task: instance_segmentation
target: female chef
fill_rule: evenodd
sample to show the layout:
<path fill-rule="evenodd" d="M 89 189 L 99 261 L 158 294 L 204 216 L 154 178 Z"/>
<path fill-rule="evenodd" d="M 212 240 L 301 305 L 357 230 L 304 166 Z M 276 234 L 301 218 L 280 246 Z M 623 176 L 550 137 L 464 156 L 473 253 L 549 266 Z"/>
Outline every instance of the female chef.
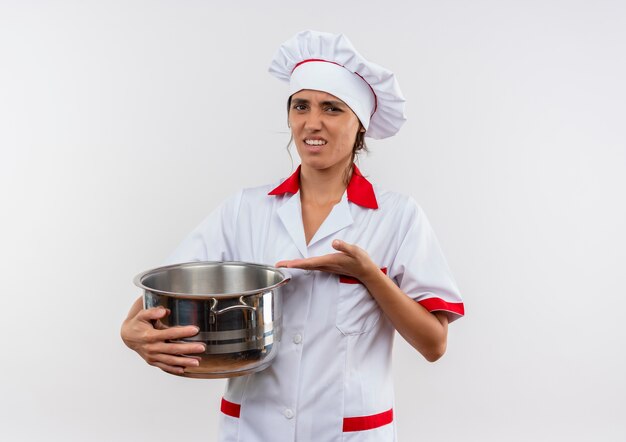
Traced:
<path fill-rule="evenodd" d="M 404 121 L 404 101 L 393 73 L 363 58 L 345 36 L 308 31 L 300 33 L 281 45 L 270 66 L 270 73 L 289 82 L 288 123 L 302 163 L 291 177 L 271 185 L 242 190 L 222 204 L 189 235 L 169 259 L 170 263 L 202 260 L 259 262 L 289 268 L 293 281 L 285 286 L 283 301 L 283 333 L 280 351 L 270 367 L 254 374 L 230 379 L 221 405 L 222 421 L 219 440 L 253 442 L 310 441 L 394 441 L 396 433 L 393 417 L 393 389 L 391 377 L 391 354 L 395 329 L 430 362 L 439 359 L 446 349 L 448 323 L 463 315 L 463 303 L 432 230 L 422 210 L 411 198 L 373 186 L 353 163 L 356 153 L 364 147 L 363 137 L 383 138 L 395 135 Z M 151 364 L 176 375 L 198 362 L 182 355 L 203 352 L 202 344 L 167 342 L 198 333 L 194 326 L 157 330 L 149 322 L 168 314 L 163 308 L 143 310 L 138 298 L 122 327 L 123 341 Z"/>

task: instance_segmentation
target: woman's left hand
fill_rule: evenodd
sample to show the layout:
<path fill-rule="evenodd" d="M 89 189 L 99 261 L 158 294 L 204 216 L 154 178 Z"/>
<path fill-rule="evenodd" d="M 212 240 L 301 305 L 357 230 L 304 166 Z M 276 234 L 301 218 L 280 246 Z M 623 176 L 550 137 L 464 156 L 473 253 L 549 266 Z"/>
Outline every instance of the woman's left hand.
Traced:
<path fill-rule="evenodd" d="M 364 250 L 354 244 L 350 244 L 340 240 L 334 240 L 331 246 L 339 252 L 320 256 L 303 259 L 285 260 L 277 262 L 275 267 L 297 268 L 307 270 L 317 270 L 342 275 L 349 276 L 361 280 L 369 274 L 380 271 L 375 264 Z"/>
<path fill-rule="evenodd" d="M 445 351 L 447 339 L 447 331 L 448 319 L 445 312 L 436 312 L 432 314 L 425 308 L 408 296 L 388 277 L 380 277 L 382 273 L 366 252 L 358 246 L 334 239 L 332 245 L 338 252 L 311 258 L 279 261 L 275 267 L 298 268 L 308 270 L 318 270 L 353 277 L 362 282 L 396 329 L 404 338 L 428 360 L 432 362 L 440 358 Z"/>

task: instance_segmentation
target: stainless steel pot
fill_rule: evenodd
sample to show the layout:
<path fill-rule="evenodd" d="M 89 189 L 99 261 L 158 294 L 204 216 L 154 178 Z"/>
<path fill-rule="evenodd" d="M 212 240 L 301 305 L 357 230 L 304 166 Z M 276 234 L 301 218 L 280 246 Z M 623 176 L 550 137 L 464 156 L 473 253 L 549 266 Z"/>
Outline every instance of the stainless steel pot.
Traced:
<path fill-rule="evenodd" d="M 277 269 L 269 266 L 240 262 L 193 262 L 156 268 L 137 275 L 134 281 L 136 285 L 144 290 L 144 308 L 162 306 L 170 310 L 170 314 L 154 325 L 160 328 L 194 325 L 200 328 L 198 335 L 181 340 L 187 342 L 203 342 L 206 346 L 205 353 L 192 355 L 200 358 L 200 367 L 186 368 L 183 376 L 201 378 L 219 378 L 239 376 L 262 370 L 268 366 L 277 354 L 281 332 L 281 287 L 291 279 Z"/>

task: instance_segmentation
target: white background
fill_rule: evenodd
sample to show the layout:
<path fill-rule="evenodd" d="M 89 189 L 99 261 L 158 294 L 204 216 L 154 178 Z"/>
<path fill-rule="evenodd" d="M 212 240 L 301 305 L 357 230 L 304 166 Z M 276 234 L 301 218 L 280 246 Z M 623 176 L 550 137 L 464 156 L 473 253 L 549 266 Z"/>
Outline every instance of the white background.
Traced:
<path fill-rule="evenodd" d="M 0 2 L 0 240 L 2 361 L 0 365 L 0 439 L 8 441 L 214 441 L 223 381 L 190 380 L 167 375 L 145 364 L 119 340 L 119 327 L 132 301 L 141 293 L 131 284 L 135 273 L 159 265 L 185 235 L 222 200 L 240 188 L 268 183 L 291 174 L 285 111 L 286 86 L 265 72 L 279 43 L 304 28 L 345 33 L 366 57 L 396 72 L 407 100 L 408 121 L 396 138 L 369 143 L 372 153 L 359 163 L 373 182 L 414 196 L 427 212 L 465 297 L 467 316 L 451 326 L 448 351 L 442 360 L 430 365 L 399 338 L 395 350 L 396 411 L 401 441 L 626 441 L 626 359 L 624 326 L 626 257 L 626 5 L 620 1 L 429 1 L 395 2 L 340 1 L 292 2 L 126 1 L 5 1 Z"/>

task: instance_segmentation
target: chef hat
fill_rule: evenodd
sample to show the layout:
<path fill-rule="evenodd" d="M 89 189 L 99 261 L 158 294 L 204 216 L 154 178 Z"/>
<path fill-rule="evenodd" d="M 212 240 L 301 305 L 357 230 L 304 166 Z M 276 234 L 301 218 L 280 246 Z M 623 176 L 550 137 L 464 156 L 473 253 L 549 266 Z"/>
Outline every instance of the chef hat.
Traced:
<path fill-rule="evenodd" d="M 332 94 L 347 104 L 357 116 L 366 131 L 365 135 L 375 139 L 380 139 L 392 136 L 397 132 L 406 119 L 404 115 L 404 99 L 394 73 L 363 58 L 343 34 L 334 34 L 312 31 L 303 31 L 283 43 L 276 53 L 269 68 L 269 72 L 281 80 L 288 81 L 290 85 L 289 92 L 290 96 L 303 89 L 319 90 Z"/>

